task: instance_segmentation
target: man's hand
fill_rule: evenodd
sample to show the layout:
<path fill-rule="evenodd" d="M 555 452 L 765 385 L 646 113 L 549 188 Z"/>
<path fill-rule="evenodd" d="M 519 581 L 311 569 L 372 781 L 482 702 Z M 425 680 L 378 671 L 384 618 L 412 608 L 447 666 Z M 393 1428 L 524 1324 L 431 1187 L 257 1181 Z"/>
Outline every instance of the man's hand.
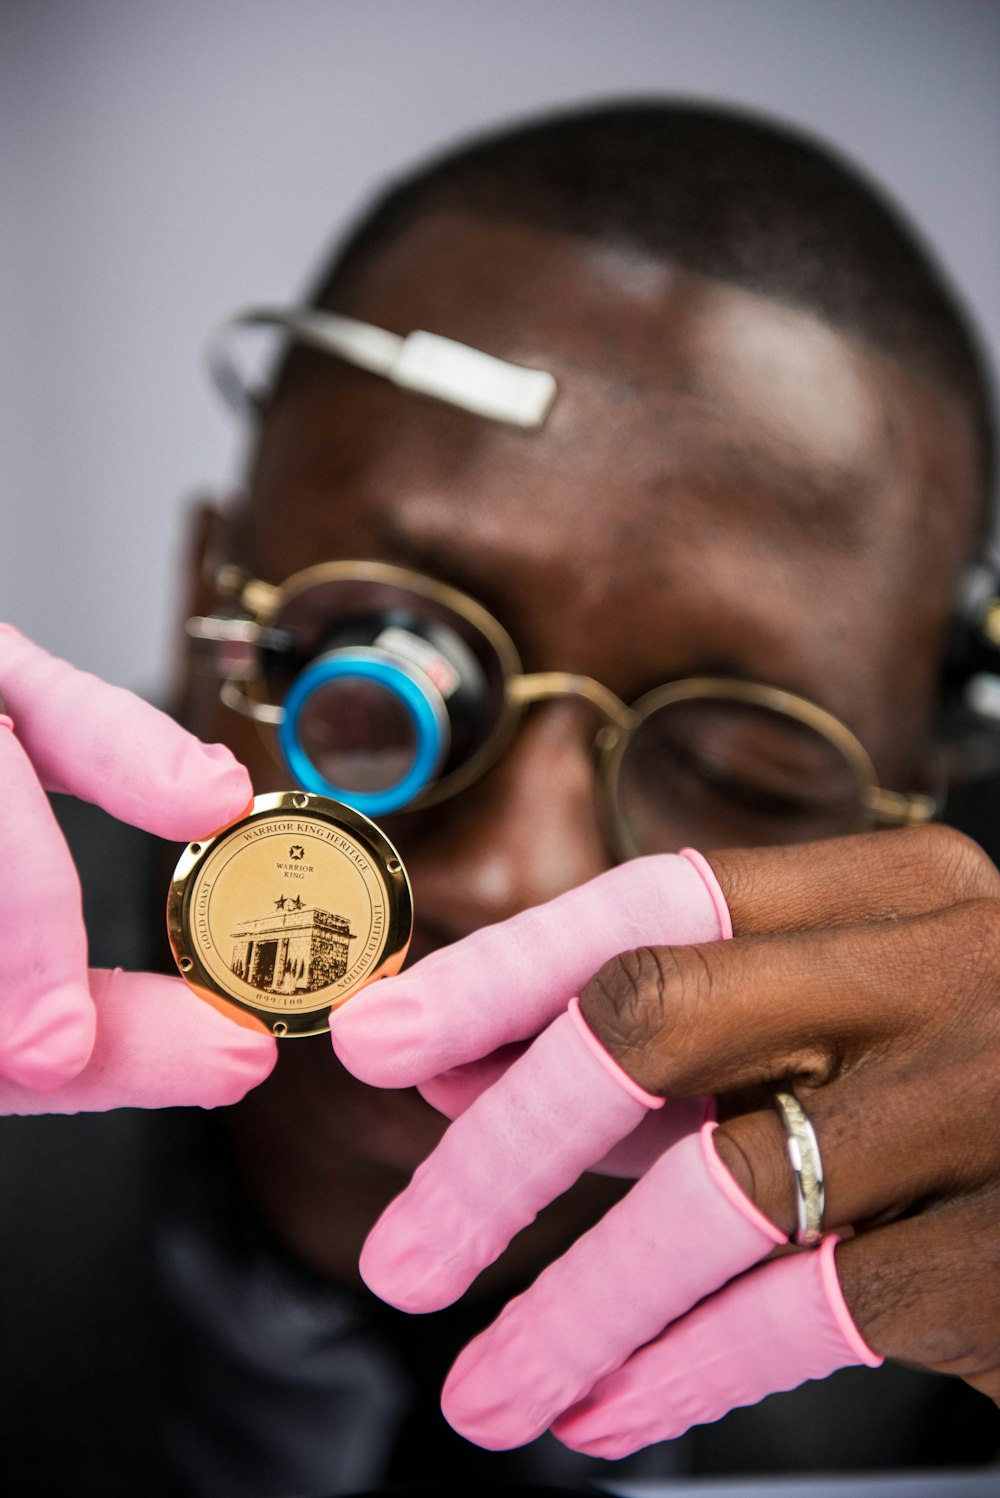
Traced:
<path fill-rule="evenodd" d="M 630 902 L 625 885 L 660 863 L 666 888 L 675 858 L 625 866 L 550 905 L 473 936 L 346 1005 L 333 1022 L 337 1053 L 366 1080 L 397 1086 L 417 1081 L 461 1117 L 373 1231 L 361 1262 L 376 1293 L 413 1311 L 452 1301 L 543 1203 L 616 1148 L 641 1176 L 636 1187 L 462 1353 L 445 1387 L 445 1412 L 460 1431 L 488 1447 L 517 1445 L 549 1426 L 571 1447 L 614 1457 L 847 1363 L 892 1357 L 958 1374 L 1000 1402 L 1000 874 L 973 843 L 944 828 L 926 828 L 796 847 L 713 854 L 709 862 L 731 912 L 735 940 L 664 945 L 645 896 Z M 817 1132 L 826 1174 L 826 1223 L 854 1235 L 774 1260 L 772 1250 L 795 1226 L 795 1202 L 784 1131 L 772 1108 L 747 1105 L 748 1091 L 793 1086 Z M 596 916 L 629 937 L 580 991 L 579 1012 L 559 1015 L 581 979 L 573 959 L 575 930 L 586 949 Z M 647 945 L 637 943 L 632 916 L 646 900 Z M 726 1121 L 696 1128 L 714 1096 Z M 508 1051 L 483 1059 L 498 1043 L 522 1042 L 513 1065 Z M 567 977 L 558 1000 L 552 953 Z"/>
<path fill-rule="evenodd" d="M 246 772 L 222 745 L 204 746 L 163 714 L 131 695 L 54 659 L 8 626 L 0 626 L 0 786 L 3 791 L 0 840 L 0 1113 L 77 1112 L 118 1107 L 221 1104 L 234 1101 L 264 1077 L 274 1063 L 274 1041 L 234 1025 L 196 998 L 181 980 L 154 975 L 88 971 L 78 877 L 44 791 L 65 791 L 93 802 L 119 818 L 161 836 L 185 841 L 207 834 L 240 814 L 253 794 Z M 114 878 L 129 878 L 129 870 L 115 870 Z"/>

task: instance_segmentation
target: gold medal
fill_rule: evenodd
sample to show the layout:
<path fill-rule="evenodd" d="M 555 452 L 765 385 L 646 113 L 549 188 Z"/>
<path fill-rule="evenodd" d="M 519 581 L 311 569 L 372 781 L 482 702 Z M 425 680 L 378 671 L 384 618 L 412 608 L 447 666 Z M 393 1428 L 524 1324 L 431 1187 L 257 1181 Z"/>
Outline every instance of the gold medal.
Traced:
<path fill-rule="evenodd" d="M 298 790 L 256 797 L 249 812 L 210 839 L 188 845 L 176 866 L 168 897 L 167 916 L 170 945 L 182 975 L 199 995 L 242 1023 L 282 1037 L 316 1034 L 328 1029 L 329 1013 L 373 980 L 400 971 L 413 929 L 410 885 L 396 850 L 372 821 L 340 803 Z"/>

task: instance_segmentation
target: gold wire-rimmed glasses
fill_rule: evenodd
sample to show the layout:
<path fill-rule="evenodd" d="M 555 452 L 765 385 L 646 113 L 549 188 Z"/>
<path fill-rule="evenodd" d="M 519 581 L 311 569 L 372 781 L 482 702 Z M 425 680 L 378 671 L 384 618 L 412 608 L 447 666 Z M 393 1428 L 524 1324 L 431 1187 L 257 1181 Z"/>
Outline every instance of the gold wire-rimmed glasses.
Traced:
<path fill-rule="evenodd" d="M 629 705 L 593 677 L 560 671 L 525 673 L 515 644 L 503 626 L 477 600 L 436 579 L 383 562 L 335 561 L 314 565 L 273 586 L 228 563 L 215 574 L 219 597 L 242 616 L 191 619 L 188 632 L 215 645 L 223 702 L 259 723 L 269 747 L 305 789 L 331 795 L 375 816 L 434 806 L 470 786 L 499 759 L 528 707 L 547 700 L 577 698 L 589 704 L 601 721 L 595 733 L 597 775 L 610 842 L 619 859 L 691 845 L 704 848 L 806 841 L 886 825 L 926 822 L 937 811 L 933 797 L 881 788 L 872 759 L 850 727 L 817 703 L 774 685 L 723 676 L 699 676 L 662 684 Z"/>

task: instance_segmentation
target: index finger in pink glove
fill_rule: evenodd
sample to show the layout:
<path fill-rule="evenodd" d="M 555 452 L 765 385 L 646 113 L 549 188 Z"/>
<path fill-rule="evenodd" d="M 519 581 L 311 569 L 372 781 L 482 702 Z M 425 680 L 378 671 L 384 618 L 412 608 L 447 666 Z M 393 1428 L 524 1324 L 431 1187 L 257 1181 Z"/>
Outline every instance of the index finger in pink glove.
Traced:
<path fill-rule="evenodd" d="M 331 1035 L 339 1060 L 360 1079 L 379 1087 L 413 1086 L 453 1067 L 481 1058 L 512 1042 L 528 1039 L 546 1026 L 606 961 L 622 952 L 649 945 L 684 945 L 716 940 L 732 934 L 724 897 L 706 861 L 692 850 L 638 859 L 606 872 L 584 885 L 434 953 L 398 976 L 382 981 L 341 1008 L 331 1019 Z"/>
<path fill-rule="evenodd" d="M 83 1072 L 45 1095 L 10 1082 L 0 1081 L 0 1115 L 68 1114 L 125 1107 L 152 1108 L 176 1106 L 214 1107 L 236 1102 L 270 1073 L 276 1056 L 276 1042 L 269 1036 L 237 1025 L 198 998 L 181 979 L 150 973 L 126 973 L 120 970 L 90 970 L 89 987 L 97 1017 L 97 1031 L 92 1053 Z"/>
<path fill-rule="evenodd" d="M 233 819 L 248 805 L 253 793 L 248 774 L 224 745 L 205 745 L 164 714 L 123 689 L 108 684 L 47 653 L 8 625 L 0 625 L 0 692 L 21 743 L 45 789 L 67 792 L 100 806 L 119 819 L 169 839 L 187 841 L 210 833 Z"/>
<path fill-rule="evenodd" d="M 879 1366 L 884 1360 L 870 1349 L 856 1329 L 841 1292 L 835 1264 L 836 1235 L 829 1235 L 819 1249 L 779 1258 L 736 1279 L 672 1324 L 661 1337 L 641 1348 L 618 1369 L 598 1381 L 586 1396 L 555 1421 L 551 1430 L 567 1447 L 594 1456 L 615 1460 L 661 1440 L 674 1439 L 695 1425 L 715 1421 L 729 1411 L 852 1365 Z"/>
<path fill-rule="evenodd" d="M 461 1353 L 446 1381 L 441 1404 L 447 1419 L 462 1435 L 489 1449 L 506 1449 L 532 1440 L 585 1397 L 597 1383 L 707 1296 L 764 1258 L 784 1237 L 741 1192 L 713 1150 L 711 1122 L 664 1154 L 605 1217 L 541 1274 L 530 1288 L 506 1306 L 499 1318 Z"/>

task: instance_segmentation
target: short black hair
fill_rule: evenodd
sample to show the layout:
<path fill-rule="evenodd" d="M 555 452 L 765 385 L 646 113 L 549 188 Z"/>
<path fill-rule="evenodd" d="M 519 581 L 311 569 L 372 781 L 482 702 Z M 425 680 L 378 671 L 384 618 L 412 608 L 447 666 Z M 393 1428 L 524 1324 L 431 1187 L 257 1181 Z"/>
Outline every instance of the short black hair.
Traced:
<path fill-rule="evenodd" d="M 684 101 L 646 100 L 581 107 L 486 134 L 445 153 L 387 188 L 367 211 L 334 258 L 312 295 L 314 305 L 336 308 L 384 247 L 418 219 L 436 210 L 456 209 L 549 227 L 568 234 L 631 247 L 692 270 L 814 312 L 835 327 L 860 335 L 956 393 L 967 405 L 978 441 L 986 518 L 992 495 L 995 452 L 992 379 L 973 324 L 942 267 L 897 206 L 851 162 L 793 128 L 732 107 Z"/>

